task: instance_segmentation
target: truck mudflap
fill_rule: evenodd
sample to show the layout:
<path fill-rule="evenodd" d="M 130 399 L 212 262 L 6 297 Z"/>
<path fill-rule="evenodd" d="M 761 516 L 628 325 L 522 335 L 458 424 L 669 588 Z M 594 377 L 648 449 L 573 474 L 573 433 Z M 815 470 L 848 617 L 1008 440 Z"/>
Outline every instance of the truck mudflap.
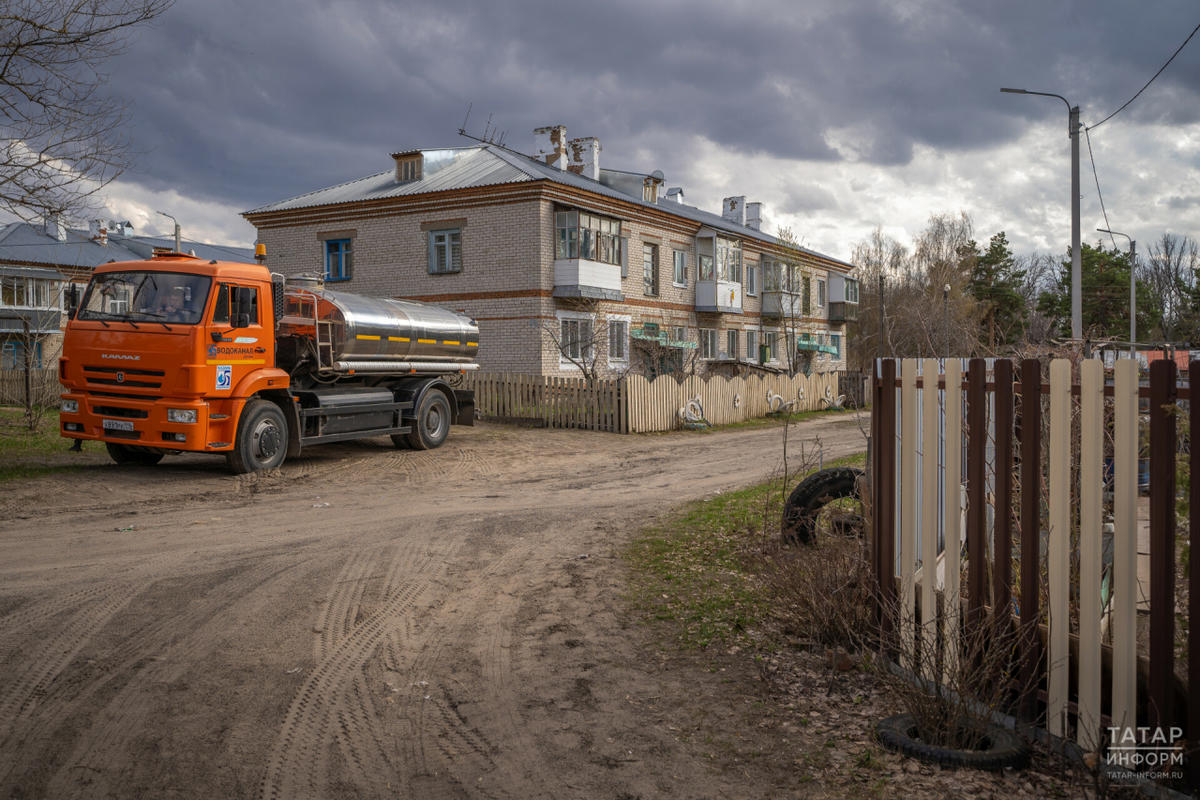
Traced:
<path fill-rule="evenodd" d="M 474 426 L 475 422 L 475 399 L 473 390 L 453 389 L 457 412 L 454 420 L 454 424 L 459 425 Z"/>

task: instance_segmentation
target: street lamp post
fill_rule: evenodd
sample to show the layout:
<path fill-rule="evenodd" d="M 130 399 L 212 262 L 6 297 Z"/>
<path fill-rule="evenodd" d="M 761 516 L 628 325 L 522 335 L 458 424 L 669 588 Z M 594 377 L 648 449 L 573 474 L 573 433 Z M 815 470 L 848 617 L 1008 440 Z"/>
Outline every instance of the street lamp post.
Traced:
<path fill-rule="evenodd" d="M 1000 92 L 1054 97 L 1060 99 L 1067 105 L 1069 112 L 1069 133 L 1072 153 L 1071 176 L 1072 237 L 1071 244 L 1072 259 L 1071 292 L 1072 339 L 1082 340 L 1081 267 L 1080 234 L 1079 121 L 1079 106 L 1073 106 L 1062 95 L 1021 89 L 1001 88 Z"/>
<path fill-rule="evenodd" d="M 175 218 L 171 215 L 161 211 L 158 211 L 159 214 L 169 218 L 174 222 L 174 238 L 175 252 L 181 252 L 181 229 L 179 224 Z"/>
<path fill-rule="evenodd" d="M 1130 346 L 1131 358 L 1136 352 L 1136 279 L 1135 275 L 1136 259 L 1136 241 L 1126 234 L 1106 229 L 1098 229 L 1096 231 L 1126 238 L 1129 242 L 1130 286 Z"/>
<path fill-rule="evenodd" d="M 944 340 L 945 347 L 944 350 L 944 358 L 948 360 L 950 349 L 950 319 L 948 305 L 948 298 L 951 288 L 950 284 L 946 283 L 943 288 L 944 324 L 945 331 Z"/>

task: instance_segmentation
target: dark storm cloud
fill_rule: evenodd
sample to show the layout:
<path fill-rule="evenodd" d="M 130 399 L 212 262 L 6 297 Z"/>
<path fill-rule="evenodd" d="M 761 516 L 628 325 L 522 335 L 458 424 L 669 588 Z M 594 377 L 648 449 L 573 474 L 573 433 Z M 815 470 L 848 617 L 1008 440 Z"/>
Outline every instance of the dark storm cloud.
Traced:
<path fill-rule="evenodd" d="M 513 148 L 527 151 L 534 126 L 565 123 L 571 135 L 596 135 L 605 146 L 604 163 L 613 167 L 687 169 L 691 157 L 684 142 L 698 134 L 733 152 L 816 160 L 842 159 L 830 138 L 850 130 L 858 159 L 880 165 L 907 164 L 917 144 L 948 151 L 980 150 L 1013 138 L 1032 120 L 1063 117 L 1065 109 L 1054 99 L 1000 95 L 1001 85 L 1057 92 L 1084 106 L 1084 121 L 1096 122 L 1141 87 L 1197 21 L 1196 7 L 1183 0 L 1152 4 L 1053 2 L 721 2 L 508 3 L 440 2 L 181 0 L 153 28 L 142 30 L 130 52 L 112 65 L 112 91 L 133 103 L 132 135 L 143 156 L 129 177 L 157 190 L 171 186 L 244 209 L 386 169 L 393 149 L 467 143 L 455 134 L 469 102 L 475 105 L 468 128 L 480 133 L 489 112 Z M 1110 125 L 1139 121 L 1192 123 L 1200 112 L 1200 44 L 1193 43 L 1141 100 Z M 632 161 L 636 147 L 673 140 L 649 165 Z"/>

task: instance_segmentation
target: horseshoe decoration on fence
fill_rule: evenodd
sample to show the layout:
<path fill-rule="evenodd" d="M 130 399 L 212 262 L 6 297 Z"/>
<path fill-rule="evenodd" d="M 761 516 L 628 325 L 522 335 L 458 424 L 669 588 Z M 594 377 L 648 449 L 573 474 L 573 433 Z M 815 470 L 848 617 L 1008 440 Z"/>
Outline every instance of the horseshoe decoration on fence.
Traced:
<path fill-rule="evenodd" d="M 742 401 L 740 393 L 736 393 L 733 399 L 733 406 L 736 410 L 741 407 Z"/>

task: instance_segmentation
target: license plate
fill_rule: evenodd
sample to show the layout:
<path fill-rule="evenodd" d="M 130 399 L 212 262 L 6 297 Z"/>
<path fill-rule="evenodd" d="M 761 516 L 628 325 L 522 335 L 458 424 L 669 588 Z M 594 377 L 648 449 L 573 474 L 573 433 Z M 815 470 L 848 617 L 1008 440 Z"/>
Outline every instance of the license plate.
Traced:
<path fill-rule="evenodd" d="M 131 432 L 134 431 L 134 425 L 132 421 L 124 420 L 102 419 L 102 427 L 107 430 L 114 430 Z"/>

